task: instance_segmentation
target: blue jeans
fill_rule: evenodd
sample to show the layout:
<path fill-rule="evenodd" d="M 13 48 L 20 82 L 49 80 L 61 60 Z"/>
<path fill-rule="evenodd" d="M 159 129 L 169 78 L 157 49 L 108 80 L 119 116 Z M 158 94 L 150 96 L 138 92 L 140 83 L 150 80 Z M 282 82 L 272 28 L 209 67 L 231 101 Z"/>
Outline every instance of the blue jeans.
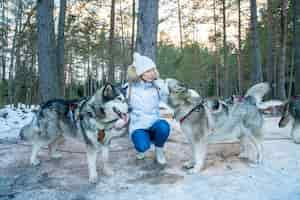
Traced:
<path fill-rule="evenodd" d="M 167 121 L 163 120 L 158 120 L 148 129 L 138 129 L 132 132 L 131 138 L 134 144 L 135 148 L 138 152 L 143 152 L 147 151 L 150 147 L 151 143 L 155 143 L 153 144 L 158 147 L 163 147 L 168 138 L 170 131 L 170 127 Z"/>

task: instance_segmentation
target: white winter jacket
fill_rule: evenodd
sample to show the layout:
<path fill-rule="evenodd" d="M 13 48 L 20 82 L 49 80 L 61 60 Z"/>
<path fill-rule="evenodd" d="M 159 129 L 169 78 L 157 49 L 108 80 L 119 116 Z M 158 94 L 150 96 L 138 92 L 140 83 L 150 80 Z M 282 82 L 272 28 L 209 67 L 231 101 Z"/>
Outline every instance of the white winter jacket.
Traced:
<path fill-rule="evenodd" d="M 131 84 L 131 94 L 129 103 L 131 108 L 130 118 L 129 131 L 130 138 L 133 131 L 137 129 L 147 129 L 151 127 L 154 123 L 156 121 L 160 119 L 159 112 L 159 104 L 160 100 L 166 101 L 168 93 L 166 86 L 163 80 L 156 81 L 150 82 L 139 81 Z"/>

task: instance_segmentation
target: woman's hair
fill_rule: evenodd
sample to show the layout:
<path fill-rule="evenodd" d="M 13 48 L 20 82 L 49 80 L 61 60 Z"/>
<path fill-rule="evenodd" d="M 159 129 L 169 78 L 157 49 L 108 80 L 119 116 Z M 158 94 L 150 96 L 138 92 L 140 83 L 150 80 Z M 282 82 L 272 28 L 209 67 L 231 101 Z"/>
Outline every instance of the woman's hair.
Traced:
<path fill-rule="evenodd" d="M 129 67 L 128 65 L 127 74 L 127 78 L 129 82 L 133 82 L 138 81 L 139 78 L 136 72 L 136 68 L 132 65 L 130 65 Z"/>

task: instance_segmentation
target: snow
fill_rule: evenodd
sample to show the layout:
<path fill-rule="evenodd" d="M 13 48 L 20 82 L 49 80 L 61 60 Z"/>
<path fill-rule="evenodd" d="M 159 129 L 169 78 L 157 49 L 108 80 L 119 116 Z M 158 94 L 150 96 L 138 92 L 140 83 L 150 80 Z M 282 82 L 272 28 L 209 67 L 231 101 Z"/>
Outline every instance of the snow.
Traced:
<path fill-rule="evenodd" d="M 290 124 L 285 128 L 281 129 L 277 126 L 279 118 L 265 118 L 264 129 L 265 134 L 264 151 L 264 163 L 260 166 L 254 166 L 247 161 L 240 160 L 236 155 L 239 146 L 235 144 L 229 144 L 209 145 L 209 153 L 204 170 L 200 173 L 190 174 L 180 166 L 191 157 L 191 151 L 177 124 L 170 120 L 172 127 L 172 133 L 170 139 L 165 148 L 168 163 L 166 167 L 162 168 L 153 162 L 154 158 L 153 149 L 147 152 L 145 160 L 139 161 L 135 159 L 135 151 L 127 137 L 120 138 L 113 141 L 111 145 L 110 163 L 114 172 L 113 176 L 101 175 L 101 159 L 98 160 L 98 168 L 100 179 L 96 186 L 88 183 L 88 173 L 84 145 L 68 141 L 59 148 L 63 155 L 63 160 L 50 160 L 46 148 L 40 154 L 41 166 L 33 167 L 29 165 L 30 145 L 19 140 L 18 135 L 20 128 L 31 121 L 33 115 L 28 108 L 14 109 L 7 107 L 0 110 L 0 199 L 44 199 L 48 200 L 52 199 L 73 200 L 77 199 L 90 200 L 102 199 L 109 200 L 151 200 L 155 199 L 178 200 L 288 200 L 300 200 L 300 146 L 290 141 Z M 6 118 L 1 117 L 4 113 L 8 113 Z M 17 142 L 9 142 L 12 138 Z"/>
<path fill-rule="evenodd" d="M 32 110 L 36 108 L 37 107 L 33 106 L 29 108 L 27 106 L 27 108 L 23 105 L 18 105 L 18 107 L 16 108 L 12 108 L 14 107 L 7 105 L 9 106 L 6 106 L 0 110 L 0 139 L 14 139 L 18 138 L 19 132 L 20 129 L 25 125 L 31 122 L 33 115 Z M 7 115 L 4 118 L 3 115 Z"/>

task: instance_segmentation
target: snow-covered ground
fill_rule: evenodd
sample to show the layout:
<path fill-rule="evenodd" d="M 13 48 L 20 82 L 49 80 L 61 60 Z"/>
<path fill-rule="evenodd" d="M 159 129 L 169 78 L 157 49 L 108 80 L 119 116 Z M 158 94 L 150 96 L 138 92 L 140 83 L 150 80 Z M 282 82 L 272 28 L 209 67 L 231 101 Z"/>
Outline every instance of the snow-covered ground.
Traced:
<path fill-rule="evenodd" d="M 262 166 L 253 166 L 247 162 L 239 159 L 236 155 L 239 148 L 238 144 L 209 144 L 209 154 L 205 168 L 200 174 L 189 174 L 181 168 L 183 162 L 190 158 L 190 149 L 181 133 L 173 130 L 170 139 L 165 148 L 168 161 L 168 165 L 163 169 L 154 163 L 153 150 L 147 152 L 145 161 L 136 161 L 135 152 L 127 137 L 114 140 L 111 145 L 111 151 L 110 162 L 114 171 L 114 176 L 100 176 L 99 182 L 95 185 L 88 184 L 88 173 L 83 144 L 67 141 L 60 149 L 64 158 L 60 160 L 50 160 L 45 149 L 40 153 L 41 165 L 35 168 L 29 165 L 30 148 L 29 144 L 22 142 L 17 138 L 20 127 L 30 122 L 33 114 L 27 109 L 16 109 L 4 108 L 0 112 L 0 199 L 13 199 L 22 200 L 37 199 L 86 200 L 90 199 L 121 200 L 151 200 L 155 199 L 188 200 L 300 200 L 300 145 L 296 145 L 289 139 L 290 125 L 283 129 L 278 128 L 278 118 L 265 118 L 264 130 L 266 137 L 264 144 L 264 162 Z M 101 173 L 101 159 L 98 163 L 99 172 Z"/>
<path fill-rule="evenodd" d="M 29 123 L 32 119 L 33 113 L 30 111 L 35 108 L 34 107 L 26 108 L 26 107 L 22 105 L 17 108 L 12 108 L 8 106 L 2 109 L 0 109 L 0 139 L 6 138 L 7 139 L 14 139 L 18 137 L 19 132 L 20 128 Z"/>

